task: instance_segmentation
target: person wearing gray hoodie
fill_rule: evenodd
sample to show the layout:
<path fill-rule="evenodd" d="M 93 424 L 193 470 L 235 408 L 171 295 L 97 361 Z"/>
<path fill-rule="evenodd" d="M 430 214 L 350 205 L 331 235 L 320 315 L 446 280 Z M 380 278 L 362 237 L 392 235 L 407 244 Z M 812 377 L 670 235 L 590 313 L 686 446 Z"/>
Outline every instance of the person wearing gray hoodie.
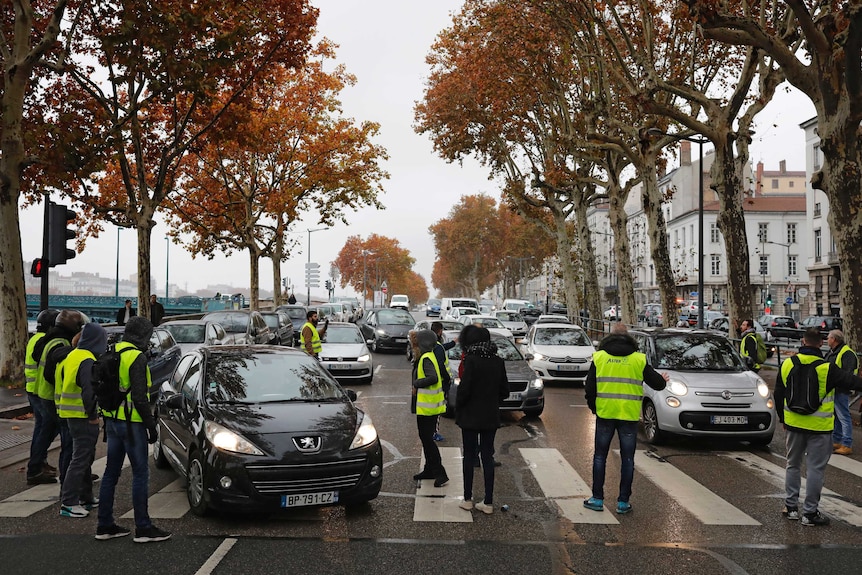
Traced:
<path fill-rule="evenodd" d="M 434 439 L 439 414 L 445 413 L 446 404 L 442 386 L 443 381 L 442 370 L 446 367 L 440 366 L 433 350 L 437 342 L 437 335 L 432 330 L 419 330 L 410 334 L 416 345 L 415 359 L 412 372 L 412 391 L 415 401 L 414 408 L 417 418 L 417 427 L 425 458 L 425 468 L 418 474 L 414 475 L 414 480 L 434 479 L 434 487 L 441 487 L 448 482 L 448 476 L 442 462 L 441 456 Z"/>
<path fill-rule="evenodd" d="M 100 420 L 92 380 L 92 372 L 95 361 L 107 349 L 107 333 L 98 323 L 89 323 L 84 326 L 76 348 L 71 351 L 57 367 L 55 381 L 57 413 L 63 424 L 67 426 L 72 440 L 72 455 L 61 488 L 61 516 L 79 518 L 88 516 L 91 508 L 98 501 L 94 499 L 91 467 L 94 460 Z"/>

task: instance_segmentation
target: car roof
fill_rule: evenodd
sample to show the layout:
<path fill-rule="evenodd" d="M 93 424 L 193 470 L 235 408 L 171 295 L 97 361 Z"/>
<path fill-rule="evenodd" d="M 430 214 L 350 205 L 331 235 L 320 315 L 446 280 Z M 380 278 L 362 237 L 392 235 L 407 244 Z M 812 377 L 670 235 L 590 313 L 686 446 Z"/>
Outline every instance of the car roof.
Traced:
<path fill-rule="evenodd" d="M 205 319 L 189 319 L 185 320 L 172 320 L 168 322 L 165 322 L 158 327 L 166 328 L 173 325 L 204 325 L 213 323 L 217 323 L 211 320 Z"/>
<path fill-rule="evenodd" d="M 559 328 L 563 328 L 574 329 L 580 331 L 585 331 L 579 326 L 571 323 L 553 322 L 545 322 L 547 323 L 533 324 L 536 329 Z"/>

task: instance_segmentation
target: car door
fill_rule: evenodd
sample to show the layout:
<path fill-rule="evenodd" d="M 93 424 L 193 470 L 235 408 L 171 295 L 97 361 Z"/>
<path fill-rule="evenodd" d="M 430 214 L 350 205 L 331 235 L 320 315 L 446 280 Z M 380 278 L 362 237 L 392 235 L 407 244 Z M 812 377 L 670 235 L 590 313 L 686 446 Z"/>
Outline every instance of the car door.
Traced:
<path fill-rule="evenodd" d="M 174 429 L 177 448 L 177 453 L 183 469 L 188 469 L 189 453 L 190 447 L 193 443 L 198 427 L 203 423 L 197 421 L 200 396 L 200 388 L 204 364 L 201 357 L 197 354 L 192 357 L 190 365 L 182 381 L 179 392 L 182 397 L 182 406 L 174 411 L 172 420 L 176 422 Z"/>
<path fill-rule="evenodd" d="M 181 428 L 183 419 L 180 414 L 181 410 L 168 408 L 163 399 L 157 402 L 157 421 L 159 428 L 159 436 L 164 449 L 176 457 L 176 462 L 185 468 L 183 463 L 185 456 L 181 454 L 187 451 L 186 442 L 183 438 L 188 435 Z M 167 384 L 172 394 L 180 394 L 185 380 L 190 376 L 190 368 L 195 360 L 197 354 L 190 354 L 183 357 Z"/>
<path fill-rule="evenodd" d="M 160 329 L 156 329 L 151 336 L 150 345 L 148 352 L 148 364 L 150 371 L 152 385 L 151 390 L 151 394 L 159 389 L 160 385 L 168 379 L 176 366 L 179 360 L 181 352 L 179 347 L 171 335 L 166 330 Z"/>

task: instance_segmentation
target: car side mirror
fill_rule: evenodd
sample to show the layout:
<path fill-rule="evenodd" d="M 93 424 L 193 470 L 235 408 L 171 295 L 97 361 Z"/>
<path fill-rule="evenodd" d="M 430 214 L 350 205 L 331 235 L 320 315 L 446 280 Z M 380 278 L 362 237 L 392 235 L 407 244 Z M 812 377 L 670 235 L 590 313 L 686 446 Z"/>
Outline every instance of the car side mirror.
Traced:
<path fill-rule="evenodd" d="M 164 401 L 164 405 L 169 409 L 183 409 L 183 396 L 180 394 L 173 394 L 165 397 Z"/>
<path fill-rule="evenodd" d="M 529 353 L 528 353 L 524 355 L 525 359 L 525 360 L 529 361 L 534 359 L 534 358 L 533 354 Z"/>
<path fill-rule="evenodd" d="M 350 389 L 346 389 L 344 390 L 349 399 L 354 402 L 357 401 L 357 394 L 354 390 Z"/>

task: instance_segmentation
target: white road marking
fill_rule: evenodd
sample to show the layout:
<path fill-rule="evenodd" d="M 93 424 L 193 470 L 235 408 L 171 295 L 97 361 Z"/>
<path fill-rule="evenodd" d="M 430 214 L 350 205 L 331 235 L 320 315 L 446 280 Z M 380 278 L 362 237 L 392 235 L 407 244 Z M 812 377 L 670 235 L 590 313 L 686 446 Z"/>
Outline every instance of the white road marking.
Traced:
<path fill-rule="evenodd" d="M 441 457 L 449 479 L 447 484 L 438 488 L 433 485 L 434 479 L 421 480 L 414 506 L 413 521 L 440 522 L 473 522 L 472 512 L 462 509 L 458 506 L 463 499 L 463 477 L 461 449 L 456 447 L 440 447 Z M 420 461 L 420 471 L 425 467 L 424 454 Z M 476 478 L 474 475 L 474 500 L 477 496 L 475 490 Z M 478 474 L 479 480 L 481 486 L 481 474 Z"/>
<path fill-rule="evenodd" d="M 190 508 L 185 488 L 186 482 L 184 478 L 179 478 L 148 498 L 148 512 L 151 518 L 158 519 L 177 519 L 181 518 L 188 512 Z M 130 510 L 121 517 L 125 519 L 134 519 L 134 510 Z"/>
<path fill-rule="evenodd" d="M 226 538 L 194 575 L 211 575 L 220 562 L 227 554 L 237 541 L 235 538 Z"/>

